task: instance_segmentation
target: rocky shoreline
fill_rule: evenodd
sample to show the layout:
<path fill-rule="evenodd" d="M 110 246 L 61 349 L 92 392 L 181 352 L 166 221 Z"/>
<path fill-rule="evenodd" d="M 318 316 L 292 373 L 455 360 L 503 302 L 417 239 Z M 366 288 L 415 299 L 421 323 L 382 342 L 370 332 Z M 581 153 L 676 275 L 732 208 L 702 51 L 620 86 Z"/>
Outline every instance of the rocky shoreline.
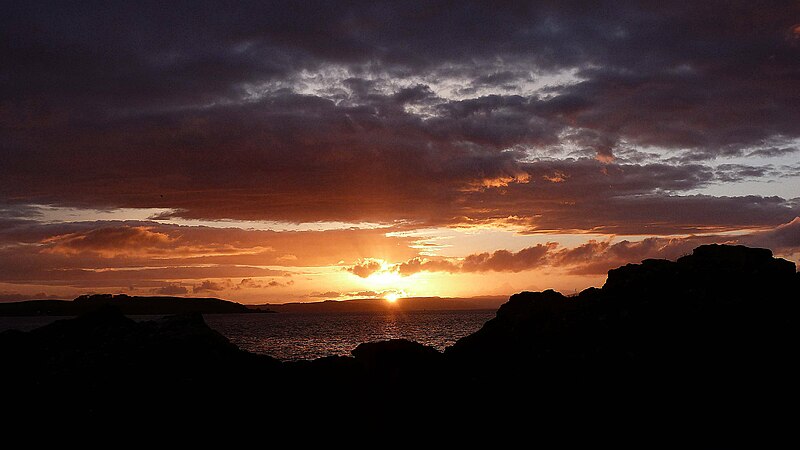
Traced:
<path fill-rule="evenodd" d="M 721 418 L 740 413 L 746 408 L 794 396 L 794 361 L 798 354 L 800 278 L 793 263 L 773 257 L 770 251 L 737 246 L 705 245 L 677 261 L 649 260 L 611 270 L 605 285 L 568 298 L 555 291 L 525 292 L 513 296 L 481 330 L 462 339 L 444 352 L 402 339 L 360 344 L 349 357 L 328 357 L 310 361 L 286 362 L 242 351 L 206 325 L 199 313 L 172 316 L 156 321 L 136 322 L 126 317 L 121 309 L 108 303 L 75 319 L 61 320 L 28 333 L 10 331 L 0 334 L 0 354 L 3 360 L 2 386 L 10 387 L 4 403 L 20 410 L 45 405 L 51 410 L 79 411 L 83 414 L 132 414 L 152 410 L 152 398 L 170 399 L 161 413 L 197 414 L 198 408 L 228 408 L 248 402 L 265 402 L 267 415 L 298 407 L 325 410 L 355 409 L 362 412 L 385 404 L 389 398 L 395 410 L 435 408 L 452 413 L 467 404 L 511 405 L 534 400 L 536 405 L 588 405 L 607 401 L 661 411 L 665 404 L 682 406 L 690 414 L 695 407 Z"/>

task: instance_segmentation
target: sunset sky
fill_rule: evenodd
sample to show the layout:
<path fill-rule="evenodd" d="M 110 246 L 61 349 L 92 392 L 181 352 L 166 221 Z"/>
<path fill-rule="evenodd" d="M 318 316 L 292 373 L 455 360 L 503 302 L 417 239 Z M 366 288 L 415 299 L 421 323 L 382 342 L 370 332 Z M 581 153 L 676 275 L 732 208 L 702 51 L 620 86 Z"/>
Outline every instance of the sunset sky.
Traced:
<path fill-rule="evenodd" d="M 370 297 L 507 295 L 518 291 L 554 288 L 566 293 L 603 283 L 607 269 L 646 258 L 677 258 L 702 243 L 725 242 L 767 247 L 796 263 L 800 257 L 800 1 L 421 2 L 4 1 L 0 33 L 0 302 L 33 298 L 69 298 L 91 292 L 219 297 L 249 303 L 308 301 Z"/>

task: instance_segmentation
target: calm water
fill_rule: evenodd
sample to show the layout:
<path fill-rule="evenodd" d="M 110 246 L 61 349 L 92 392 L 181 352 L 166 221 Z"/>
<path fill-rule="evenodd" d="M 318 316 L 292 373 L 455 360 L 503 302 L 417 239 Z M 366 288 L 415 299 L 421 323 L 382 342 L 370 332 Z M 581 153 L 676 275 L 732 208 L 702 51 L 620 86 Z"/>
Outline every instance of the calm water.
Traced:
<path fill-rule="evenodd" d="M 495 310 L 467 311 L 427 311 L 368 313 L 292 313 L 266 314 L 214 314 L 205 316 L 207 323 L 241 348 L 251 352 L 265 354 L 284 360 L 311 359 L 331 355 L 348 355 L 359 343 L 398 338 L 413 340 L 442 350 L 460 338 L 478 330 L 488 320 L 494 317 Z M 0 317 L 0 331 L 11 329 L 29 330 L 59 319 L 51 317 Z M 136 316 L 136 320 L 152 320 L 153 316 Z"/>

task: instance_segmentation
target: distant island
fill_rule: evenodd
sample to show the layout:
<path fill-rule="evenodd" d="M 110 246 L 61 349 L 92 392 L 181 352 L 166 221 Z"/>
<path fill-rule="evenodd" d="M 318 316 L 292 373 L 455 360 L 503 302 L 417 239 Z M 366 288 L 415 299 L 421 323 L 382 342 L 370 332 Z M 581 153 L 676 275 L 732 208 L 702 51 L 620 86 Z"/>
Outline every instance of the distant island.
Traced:
<path fill-rule="evenodd" d="M 264 309 L 279 312 L 375 312 L 398 311 L 441 311 L 464 310 L 483 310 L 490 309 L 494 310 L 507 301 L 508 296 L 483 296 L 479 297 L 459 298 L 425 297 L 417 297 L 399 298 L 394 302 L 390 302 L 382 298 L 376 298 L 345 300 L 329 300 L 313 302 L 294 302 L 290 303 L 253 305 L 248 307 L 259 309 Z"/>
<path fill-rule="evenodd" d="M 130 296 L 123 294 L 116 295 L 108 294 L 81 295 L 72 301 L 64 300 L 34 300 L 6 303 L 0 303 L 0 316 L 74 316 L 86 313 L 102 306 L 113 306 L 119 309 L 123 314 L 132 315 L 158 315 L 199 313 L 204 314 L 268 313 L 273 312 L 267 308 L 253 309 L 241 304 L 216 298 L 189 298 L 165 296 Z"/>

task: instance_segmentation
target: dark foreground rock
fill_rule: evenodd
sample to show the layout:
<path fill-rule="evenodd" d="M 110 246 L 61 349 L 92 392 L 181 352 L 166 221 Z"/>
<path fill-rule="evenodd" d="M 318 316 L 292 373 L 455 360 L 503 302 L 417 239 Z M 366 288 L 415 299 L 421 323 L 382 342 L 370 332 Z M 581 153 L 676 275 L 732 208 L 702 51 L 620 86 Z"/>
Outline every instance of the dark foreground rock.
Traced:
<path fill-rule="evenodd" d="M 798 399 L 795 363 L 798 356 L 800 281 L 793 263 L 774 258 L 768 250 L 726 246 L 704 246 L 677 261 L 649 260 L 612 270 L 605 285 L 568 298 L 554 291 L 516 293 L 481 330 L 462 339 L 444 353 L 403 339 L 358 345 L 351 357 L 329 357 L 312 361 L 286 362 L 242 352 L 204 324 L 201 315 L 176 316 L 153 322 L 133 322 L 112 306 L 72 320 L 60 321 L 29 333 L 13 332 L 0 333 L 0 354 L 3 360 L 2 384 L 10 393 L 5 402 L 18 410 L 62 409 L 92 414 L 201 414 L 213 410 L 235 410 L 255 405 L 264 417 L 367 417 L 375 419 L 389 411 L 422 417 L 485 421 L 504 420 L 511 410 L 528 418 L 589 416 L 591 420 L 643 425 L 677 417 L 695 423 L 732 425 L 767 417 L 778 427 L 782 422 L 772 413 Z"/>
<path fill-rule="evenodd" d="M 518 375 L 553 373 L 560 376 L 566 371 L 591 368 L 644 368 L 677 373 L 690 367 L 698 376 L 707 373 L 758 371 L 782 365 L 797 353 L 796 344 L 799 332 L 800 292 L 795 264 L 773 257 L 769 250 L 734 246 L 710 245 L 697 248 L 693 253 L 676 261 L 648 260 L 611 270 L 602 289 L 590 288 L 571 298 L 554 291 L 515 294 L 481 330 L 461 340 L 446 351 L 449 360 L 489 378 L 512 371 Z"/>
<path fill-rule="evenodd" d="M 254 378 L 256 374 L 270 373 L 281 363 L 267 356 L 253 355 L 240 350 L 221 335 L 207 326 L 200 314 L 173 316 L 154 321 L 136 322 L 128 318 L 115 306 L 107 305 L 79 317 L 58 321 L 30 332 L 7 331 L 0 334 L 0 354 L 3 360 L 2 386 L 7 389 L 5 397 L 6 406 L 15 399 L 20 410 L 40 410 L 44 405 L 49 412 L 88 413 L 138 413 L 146 406 L 150 410 L 152 398 L 171 398 L 177 401 L 168 403 L 165 410 L 189 408 L 200 392 L 222 392 Z"/>

